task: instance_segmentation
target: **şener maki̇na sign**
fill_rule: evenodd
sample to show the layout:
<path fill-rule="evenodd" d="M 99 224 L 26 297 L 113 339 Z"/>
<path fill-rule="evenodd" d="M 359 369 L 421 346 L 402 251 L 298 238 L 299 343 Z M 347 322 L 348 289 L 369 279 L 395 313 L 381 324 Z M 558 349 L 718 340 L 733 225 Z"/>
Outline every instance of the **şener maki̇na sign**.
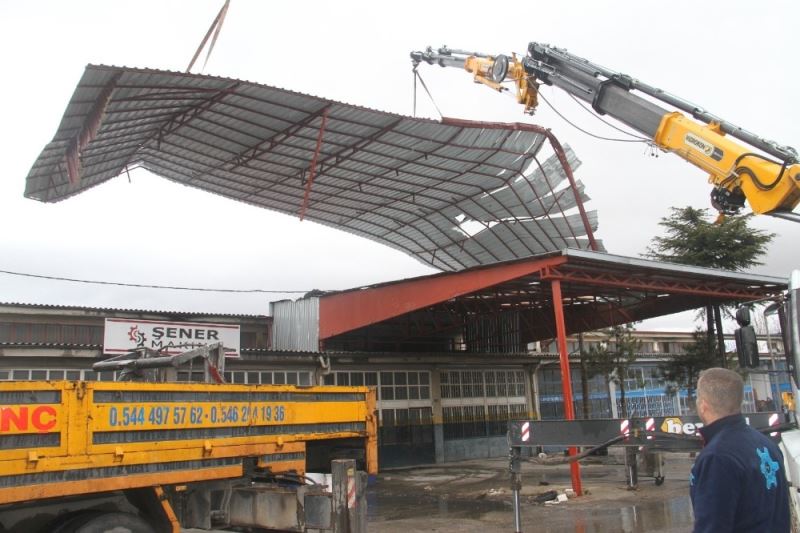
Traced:
<path fill-rule="evenodd" d="M 177 354 L 195 347 L 219 342 L 223 343 L 227 356 L 240 357 L 240 326 L 236 325 L 195 322 L 172 322 L 145 320 L 115 319 L 108 318 L 105 320 L 104 337 L 104 353 L 109 354 L 126 353 L 137 348 L 148 348 L 161 351 L 165 354 Z"/>

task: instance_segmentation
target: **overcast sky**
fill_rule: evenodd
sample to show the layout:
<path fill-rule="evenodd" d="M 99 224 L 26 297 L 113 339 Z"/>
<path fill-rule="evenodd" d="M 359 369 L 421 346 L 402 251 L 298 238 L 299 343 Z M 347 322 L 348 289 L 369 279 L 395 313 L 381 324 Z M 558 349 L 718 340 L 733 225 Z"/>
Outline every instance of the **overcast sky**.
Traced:
<path fill-rule="evenodd" d="M 341 289 L 430 273 L 434 270 L 390 248 L 309 222 L 251 207 L 172 183 L 139 170 L 55 205 L 23 199 L 24 179 L 43 146 L 50 141 L 87 63 L 184 70 L 223 0 L 167 1 L 0 1 L 1 43 L 4 77 L 0 90 L 3 126 L 0 130 L 3 168 L 0 191 L 0 270 L 75 278 L 179 286 L 277 290 Z M 413 112 L 410 51 L 440 44 L 492 53 L 525 52 L 529 40 L 545 41 L 698 103 L 723 118 L 783 144 L 797 145 L 800 140 L 800 78 L 795 67 L 798 49 L 795 26 L 800 10 L 798 2 L 678 1 L 658 5 L 644 2 L 534 2 L 493 4 L 462 2 L 274 2 L 233 0 L 220 37 L 204 73 L 259 82 L 376 109 L 409 115 Z M 423 66 L 419 69 L 444 115 L 475 120 L 532 122 L 551 128 L 563 144 L 570 144 L 584 163 L 577 172 L 601 217 L 598 233 L 610 253 L 633 256 L 642 254 L 671 206 L 707 207 L 710 189 L 702 172 L 670 153 L 652 157 L 641 144 L 600 141 L 574 129 L 542 104 L 534 117 L 527 117 L 513 100 L 471 83 L 466 72 Z M 30 279 L 0 274 L 0 301 L 132 308 L 268 314 L 270 301 L 293 295 L 239 295 L 106 287 Z M 797 248 L 800 224 L 761 216 L 753 225 L 779 234 L 758 273 L 785 277 L 800 264 Z M 543 87 L 543 94 L 559 111 L 584 128 L 603 136 L 620 136 L 555 89 Z M 646 323 L 646 328 L 693 328 L 686 314 Z M 434 108 L 420 90 L 417 115 L 438 118 Z"/>

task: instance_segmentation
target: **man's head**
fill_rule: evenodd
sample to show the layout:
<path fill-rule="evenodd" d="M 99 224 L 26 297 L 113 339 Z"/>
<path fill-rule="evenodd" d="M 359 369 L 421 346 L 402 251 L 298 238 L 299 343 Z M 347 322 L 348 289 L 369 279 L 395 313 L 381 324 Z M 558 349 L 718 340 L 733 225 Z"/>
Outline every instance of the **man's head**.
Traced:
<path fill-rule="evenodd" d="M 744 384 L 742 378 L 735 372 L 722 368 L 711 368 L 701 372 L 697 386 L 697 413 L 706 426 L 720 418 L 741 412 L 741 406 L 743 399 L 743 392 Z"/>

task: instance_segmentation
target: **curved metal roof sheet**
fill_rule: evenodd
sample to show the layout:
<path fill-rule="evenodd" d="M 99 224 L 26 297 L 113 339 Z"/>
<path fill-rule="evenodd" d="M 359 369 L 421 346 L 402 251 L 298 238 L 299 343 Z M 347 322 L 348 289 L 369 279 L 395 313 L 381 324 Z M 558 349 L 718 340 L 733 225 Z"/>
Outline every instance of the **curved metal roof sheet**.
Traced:
<path fill-rule="evenodd" d="M 241 80 L 156 70 L 88 65 L 74 93 L 55 136 L 35 162 L 27 178 L 25 196 L 45 202 L 59 201 L 112 178 L 137 165 L 169 180 L 258 206 L 307 219 L 384 243 L 443 270 L 455 270 L 567 248 L 588 249 L 598 220 L 595 212 L 581 213 L 583 202 L 589 199 L 579 181 L 570 186 L 571 168 L 581 164 L 569 148 L 545 158 L 542 150 L 555 139 L 545 129 L 523 124 L 488 124 L 448 119 L 438 122 L 386 113 Z"/>

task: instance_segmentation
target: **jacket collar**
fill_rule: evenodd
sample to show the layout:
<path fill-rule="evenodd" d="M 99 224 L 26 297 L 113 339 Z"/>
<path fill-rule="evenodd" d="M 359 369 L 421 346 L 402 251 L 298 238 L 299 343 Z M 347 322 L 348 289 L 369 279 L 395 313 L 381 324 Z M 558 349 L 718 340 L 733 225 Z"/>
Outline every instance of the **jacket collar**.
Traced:
<path fill-rule="evenodd" d="M 746 425 L 745 419 L 741 413 L 730 415 L 719 419 L 710 424 L 699 429 L 700 432 L 706 444 L 710 443 L 713 438 L 724 429 L 727 428 L 737 426 L 742 426 Z"/>

